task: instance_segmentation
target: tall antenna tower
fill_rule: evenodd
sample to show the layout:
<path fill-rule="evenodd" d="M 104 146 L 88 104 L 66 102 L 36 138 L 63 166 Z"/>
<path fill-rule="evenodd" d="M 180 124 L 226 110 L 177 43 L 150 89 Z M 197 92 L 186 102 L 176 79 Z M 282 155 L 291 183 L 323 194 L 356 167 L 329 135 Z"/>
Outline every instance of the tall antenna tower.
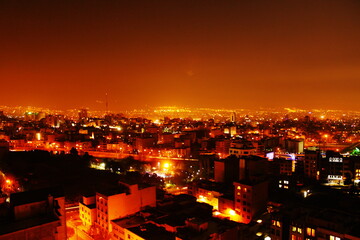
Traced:
<path fill-rule="evenodd" d="M 106 114 L 108 114 L 108 93 L 106 93 L 106 103 L 105 101 L 106 107 Z"/>

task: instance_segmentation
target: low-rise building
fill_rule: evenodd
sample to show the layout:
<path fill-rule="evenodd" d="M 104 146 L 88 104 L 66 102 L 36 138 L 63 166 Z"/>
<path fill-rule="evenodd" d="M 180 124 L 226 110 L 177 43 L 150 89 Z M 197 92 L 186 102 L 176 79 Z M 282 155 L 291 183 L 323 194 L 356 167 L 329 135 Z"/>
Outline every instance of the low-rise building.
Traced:
<path fill-rule="evenodd" d="M 29 240 L 67 240 L 65 201 L 63 190 L 59 188 L 47 188 L 38 190 L 15 193 L 10 195 L 10 203 L 4 202 L 0 204 L 1 213 L 0 218 L 0 240 L 20 240 L 24 239 Z"/>
<path fill-rule="evenodd" d="M 146 206 L 150 206 L 154 207 L 156 204 L 156 191 L 154 186 L 140 186 L 137 184 L 128 185 L 130 184 L 121 183 L 119 188 L 109 191 L 105 191 L 97 192 L 95 196 L 89 196 L 83 197 L 83 201 L 79 203 L 81 219 L 86 226 L 90 228 L 93 224 L 105 233 L 111 232 L 111 220 L 121 218 L 138 212 Z"/>

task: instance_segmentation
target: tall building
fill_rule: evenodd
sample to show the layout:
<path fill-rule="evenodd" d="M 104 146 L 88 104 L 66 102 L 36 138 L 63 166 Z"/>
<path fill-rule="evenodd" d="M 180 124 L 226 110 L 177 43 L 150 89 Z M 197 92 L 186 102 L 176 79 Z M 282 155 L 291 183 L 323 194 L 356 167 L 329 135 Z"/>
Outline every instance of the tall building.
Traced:
<path fill-rule="evenodd" d="M 97 219 L 96 202 L 96 197 L 93 195 L 84 195 L 79 203 L 79 216 L 84 226 L 89 229 L 90 227 L 94 226 L 95 223 Z"/>
<path fill-rule="evenodd" d="M 215 150 L 217 154 L 218 154 L 220 158 L 224 158 L 228 156 L 229 154 L 230 143 L 230 139 L 220 138 L 218 139 L 216 139 L 215 146 Z"/>
<path fill-rule="evenodd" d="M 239 158 L 233 155 L 232 155 L 224 159 L 214 160 L 214 178 L 216 182 L 226 182 L 231 183 L 235 181 L 247 179 L 254 180 L 263 179 L 264 176 L 268 174 L 269 168 L 267 159 L 257 156 L 244 156 Z"/>
<path fill-rule="evenodd" d="M 302 139 L 286 139 L 285 142 L 285 146 L 288 151 L 288 152 L 293 153 L 303 153 L 304 151 L 304 140 Z"/>
<path fill-rule="evenodd" d="M 328 151 L 326 153 L 326 157 L 324 160 L 322 164 L 322 168 L 324 168 L 327 176 L 327 181 L 330 183 L 341 184 L 345 183 L 344 182 L 345 171 L 349 171 L 349 159 L 344 157 L 340 154 L 336 152 Z"/>
<path fill-rule="evenodd" d="M 231 122 L 236 123 L 236 113 L 234 112 L 232 112 L 231 117 Z"/>
<path fill-rule="evenodd" d="M 233 183 L 235 188 L 234 194 L 235 204 L 235 212 L 240 216 L 240 222 L 246 223 L 246 224 L 251 222 L 255 216 L 264 211 L 266 208 L 268 193 L 268 182 L 266 181 L 257 182 L 245 181 L 237 181 Z"/>
<path fill-rule="evenodd" d="M 214 178 L 216 182 L 225 182 L 230 183 L 234 181 L 239 180 L 240 170 L 239 164 L 239 160 L 240 159 L 235 156 L 230 156 L 224 159 L 219 159 L 214 161 Z"/>
<path fill-rule="evenodd" d="M 79 116 L 79 121 L 86 121 L 88 117 L 88 114 L 87 109 L 81 109 L 78 114 Z"/>
<path fill-rule="evenodd" d="M 319 170 L 321 156 L 320 153 L 320 151 L 305 151 L 304 164 L 304 172 L 305 176 L 311 179 L 314 179 L 319 180 L 319 174 L 320 168 Z"/>

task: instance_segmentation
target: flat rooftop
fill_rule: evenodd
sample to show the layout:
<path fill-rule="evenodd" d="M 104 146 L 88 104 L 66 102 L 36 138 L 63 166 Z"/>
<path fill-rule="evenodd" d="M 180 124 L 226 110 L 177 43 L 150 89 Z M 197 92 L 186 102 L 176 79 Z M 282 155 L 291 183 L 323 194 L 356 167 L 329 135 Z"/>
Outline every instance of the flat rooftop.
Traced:
<path fill-rule="evenodd" d="M 47 188 L 41 189 L 22 192 L 10 194 L 10 202 L 13 206 L 17 206 L 26 204 L 31 203 L 47 200 L 49 195 L 53 196 L 54 198 L 63 197 L 64 197 L 64 192 L 62 188 L 60 187 L 55 187 L 51 188 Z"/>
<path fill-rule="evenodd" d="M 166 231 L 165 228 L 161 227 L 157 227 L 156 225 L 149 223 L 136 227 L 128 228 L 128 230 L 132 232 L 142 238 L 148 240 L 175 240 L 175 234 Z"/>

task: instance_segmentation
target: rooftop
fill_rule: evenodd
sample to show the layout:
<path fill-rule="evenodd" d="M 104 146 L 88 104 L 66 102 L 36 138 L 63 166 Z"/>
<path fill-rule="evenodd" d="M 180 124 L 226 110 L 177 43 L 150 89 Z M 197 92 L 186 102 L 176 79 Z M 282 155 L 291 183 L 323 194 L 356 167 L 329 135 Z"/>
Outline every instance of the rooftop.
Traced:
<path fill-rule="evenodd" d="M 136 216 L 129 216 L 129 217 L 112 220 L 113 223 L 123 228 L 126 228 L 135 227 L 145 223 L 145 219 L 142 217 L 138 216 L 134 215 Z"/>
<path fill-rule="evenodd" d="M 4 222 L 0 222 L 0 235 L 2 235 L 30 228 L 42 225 L 51 223 L 60 225 L 60 221 L 59 218 L 54 215 L 49 215 L 45 216 L 42 216 L 34 217 L 27 219 L 17 221 L 13 221 L 9 220 Z"/>
<path fill-rule="evenodd" d="M 175 240 L 175 234 L 168 232 L 162 227 L 157 227 L 156 225 L 149 223 L 148 224 L 140 225 L 142 226 L 128 228 L 128 230 L 141 237 L 147 240 Z"/>
<path fill-rule="evenodd" d="M 10 197 L 10 202 L 13 206 L 17 206 L 26 204 L 31 203 L 43 201 L 47 199 L 49 195 L 53 196 L 54 198 L 63 197 L 64 197 L 64 192 L 62 188 L 60 187 L 54 187 L 52 188 L 47 188 L 35 190 L 16 193 L 11 194 Z"/>

